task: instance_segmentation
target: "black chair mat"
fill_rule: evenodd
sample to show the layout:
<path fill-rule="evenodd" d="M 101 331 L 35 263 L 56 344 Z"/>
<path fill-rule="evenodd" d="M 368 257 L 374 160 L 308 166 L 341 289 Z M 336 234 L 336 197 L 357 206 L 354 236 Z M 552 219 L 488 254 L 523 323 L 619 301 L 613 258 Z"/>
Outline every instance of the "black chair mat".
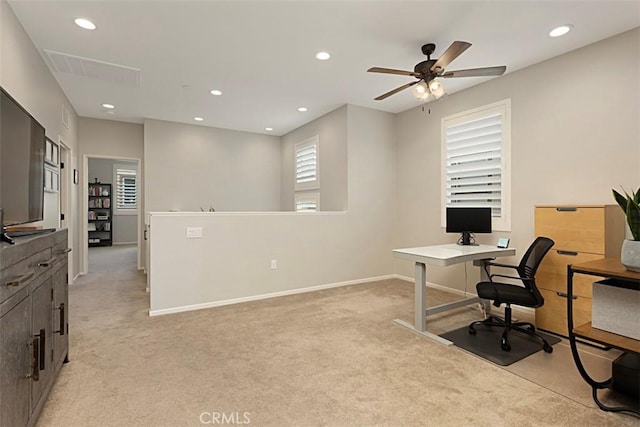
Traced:
<path fill-rule="evenodd" d="M 542 350 L 542 342 L 535 338 L 516 331 L 510 331 L 509 336 L 509 343 L 511 346 L 511 351 L 503 351 L 501 348 L 501 336 L 504 328 L 476 325 L 476 335 L 472 335 L 468 333 L 468 326 L 463 327 L 440 335 L 441 337 L 453 342 L 457 346 L 465 350 L 501 366 L 508 366 L 533 354 Z M 561 341 L 558 337 L 537 331 L 551 346 Z"/>

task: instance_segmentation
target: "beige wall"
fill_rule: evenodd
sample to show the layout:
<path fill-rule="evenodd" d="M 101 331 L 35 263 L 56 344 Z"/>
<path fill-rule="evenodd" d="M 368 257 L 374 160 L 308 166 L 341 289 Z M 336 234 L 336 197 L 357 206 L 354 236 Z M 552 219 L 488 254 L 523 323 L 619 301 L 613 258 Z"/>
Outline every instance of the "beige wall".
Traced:
<path fill-rule="evenodd" d="M 89 166 L 88 162 L 89 158 L 99 158 L 140 160 L 139 169 L 139 197 L 142 202 L 138 209 L 140 213 L 144 213 L 144 193 L 145 189 L 144 182 L 144 130 L 142 124 L 129 123 L 83 117 L 79 119 L 80 157 L 88 160 L 83 166 L 79 186 L 82 190 L 81 212 L 84 223 L 86 223 L 87 204 L 86 200 L 88 183 L 91 177 L 88 173 Z M 144 269 L 145 261 L 145 243 L 142 237 L 143 233 L 143 214 L 137 216 L 138 224 L 136 228 L 139 249 L 138 254 L 138 266 Z M 83 228 L 83 239 L 82 252 L 83 267 L 81 271 L 88 272 L 88 265 L 87 250 L 88 246 L 86 229 Z M 117 224 L 113 224 L 115 229 Z"/>
<path fill-rule="evenodd" d="M 147 119 L 144 126 L 145 178 L 148 183 L 145 197 L 146 211 L 198 211 L 212 207 L 218 212 L 280 211 L 280 137 L 259 134 Z"/>
<path fill-rule="evenodd" d="M 295 169 L 295 144 L 315 136 L 319 136 L 319 155 L 320 211 L 342 211 L 348 209 L 347 190 L 347 105 L 340 108 L 304 125 L 282 137 L 282 173 L 281 211 L 292 211 L 294 207 Z"/>
<path fill-rule="evenodd" d="M 44 62 L 39 52 L 34 46 L 5 0 L 0 0 L 0 85 L 9 93 L 45 127 L 47 136 L 57 142 L 62 141 L 71 148 L 71 165 L 66 165 L 72 169 L 78 167 L 78 118 L 73 108 Z M 80 246 L 80 236 L 77 230 L 79 225 L 78 210 L 78 187 L 69 182 L 62 184 L 67 186 L 70 194 L 71 212 L 66 213 L 69 217 L 69 243 L 72 248 L 70 259 L 70 275 L 73 279 L 79 271 L 80 255 L 76 249 Z M 57 218 L 59 214 L 57 193 L 49 193 L 45 196 L 46 208 L 45 224 L 57 226 Z M 62 120 L 63 107 L 68 113 L 68 126 L 63 125 Z"/>
<path fill-rule="evenodd" d="M 640 29 L 636 29 L 449 96 L 429 105 L 431 114 L 416 107 L 397 116 L 398 194 L 398 226 L 396 246 L 403 247 L 451 242 L 455 237 L 445 234 L 440 225 L 440 129 L 442 117 L 505 99 L 510 97 L 512 110 L 511 184 L 512 188 L 512 232 L 478 236 L 481 243 L 494 243 L 498 236 L 508 236 L 518 251 L 518 260 L 534 237 L 534 205 L 561 203 L 568 204 L 613 203 L 611 188 L 638 188 L 640 148 L 639 108 L 640 68 Z M 430 269 L 428 281 L 464 289 L 464 265 L 457 268 Z M 397 261 L 397 272 L 412 277 L 414 268 L 409 263 Z M 471 267 L 468 286 L 471 291 L 475 289 L 477 270 Z M 603 73 L 603 64 L 613 64 L 610 73 Z"/>
<path fill-rule="evenodd" d="M 348 173 L 349 210 L 345 212 L 323 212 L 303 214 L 289 212 L 267 213 L 162 213 L 151 216 L 150 271 L 151 310 L 154 315 L 205 307 L 267 295 L 275 295 L 304 289 L 377 277 L 389 277 L 394 268 L 392 255 L 395 220 L 395 169 L 394 115 L 349 105 L 346 109 L 349 166 Z M 202 227 L 202 239 L 186 239 L 186 227 Z M 332 116 L 340 125 L 346 118 L 342 114 Z M 275 259 L 279 267 L 275 270 L 270 269 L 270 262 Z"/>

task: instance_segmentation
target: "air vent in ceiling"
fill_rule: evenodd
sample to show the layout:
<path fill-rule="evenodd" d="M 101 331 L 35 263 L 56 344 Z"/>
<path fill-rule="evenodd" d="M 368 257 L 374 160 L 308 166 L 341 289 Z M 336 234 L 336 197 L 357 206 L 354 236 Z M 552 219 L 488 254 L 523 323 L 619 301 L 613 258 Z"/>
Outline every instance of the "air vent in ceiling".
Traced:
<path fill-rule="evenodd" d="M 141 70 L 136 68 L 113 64 L 101 61 L 48 50 L 44 49 L 46 57 L 51 68 L 56 72 L 71 74 L 75 76 L 90 78 L 130 86 L 139 87 Z"/>

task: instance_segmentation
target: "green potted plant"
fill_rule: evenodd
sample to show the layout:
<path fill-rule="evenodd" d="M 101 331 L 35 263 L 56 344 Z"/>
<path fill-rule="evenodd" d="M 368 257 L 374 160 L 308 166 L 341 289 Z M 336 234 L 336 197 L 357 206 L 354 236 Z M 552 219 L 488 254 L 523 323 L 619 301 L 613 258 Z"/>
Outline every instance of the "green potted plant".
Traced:
<path fill-rule="evenodd" d="M 632 191 L 631 196 L 623 190 L 624 195 L 612 189 L 614 198 L 625 213 L 627 223 L 631 232 L 632 239 L 625 239 L 622 246 L 621 257 L 621 262 L 628 270 L 640 272 L 640 188 L 635 192 Z"/>

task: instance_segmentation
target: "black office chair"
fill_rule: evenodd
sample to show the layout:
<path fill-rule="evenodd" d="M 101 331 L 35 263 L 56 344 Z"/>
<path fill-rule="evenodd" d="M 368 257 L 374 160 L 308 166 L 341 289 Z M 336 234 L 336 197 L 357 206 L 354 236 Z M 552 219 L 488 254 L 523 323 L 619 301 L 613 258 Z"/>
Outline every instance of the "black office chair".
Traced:
<path fill-rule="evenodd" d="M 510 330 L 515 330 L 537 338 L 542 341 L 544 351 L 550 354 L 553 350 L 552 346 L 541 336 L 536 333 L 535 326 L 528 322 L 512 322 L 512 315 L 511 304 L 535 308 L 540 307 L 544 304 L 544 300 L 535 283 L 535 273 L 543 258 L 554 244 L 554 240 L 544 237 L 537 237 L 527 250 L 517 266 L 491 262 L 487 265 L 512 268 L 517 271 L 518 277 L 499 274 L 491 274 L 488 282 L 479 282 L 476 287 L 478 296 L 483 299 L 494 300 L 493 305 L 499 307 L 502 303 L 506 304 L 504 320 L 490 315 L 486 320 L 473 322 L 469 326 L 468 332 L 472 335 L 476 334 L 475 325 L 496 326 L 505 328 L 501 339 L 501 348 L 505 351 L 510 351 L 511 347 L 508 341 L 508 334 Z M 495 282 L 494 277 L 501 277 L 521 280 L 524 286 Z"/>

